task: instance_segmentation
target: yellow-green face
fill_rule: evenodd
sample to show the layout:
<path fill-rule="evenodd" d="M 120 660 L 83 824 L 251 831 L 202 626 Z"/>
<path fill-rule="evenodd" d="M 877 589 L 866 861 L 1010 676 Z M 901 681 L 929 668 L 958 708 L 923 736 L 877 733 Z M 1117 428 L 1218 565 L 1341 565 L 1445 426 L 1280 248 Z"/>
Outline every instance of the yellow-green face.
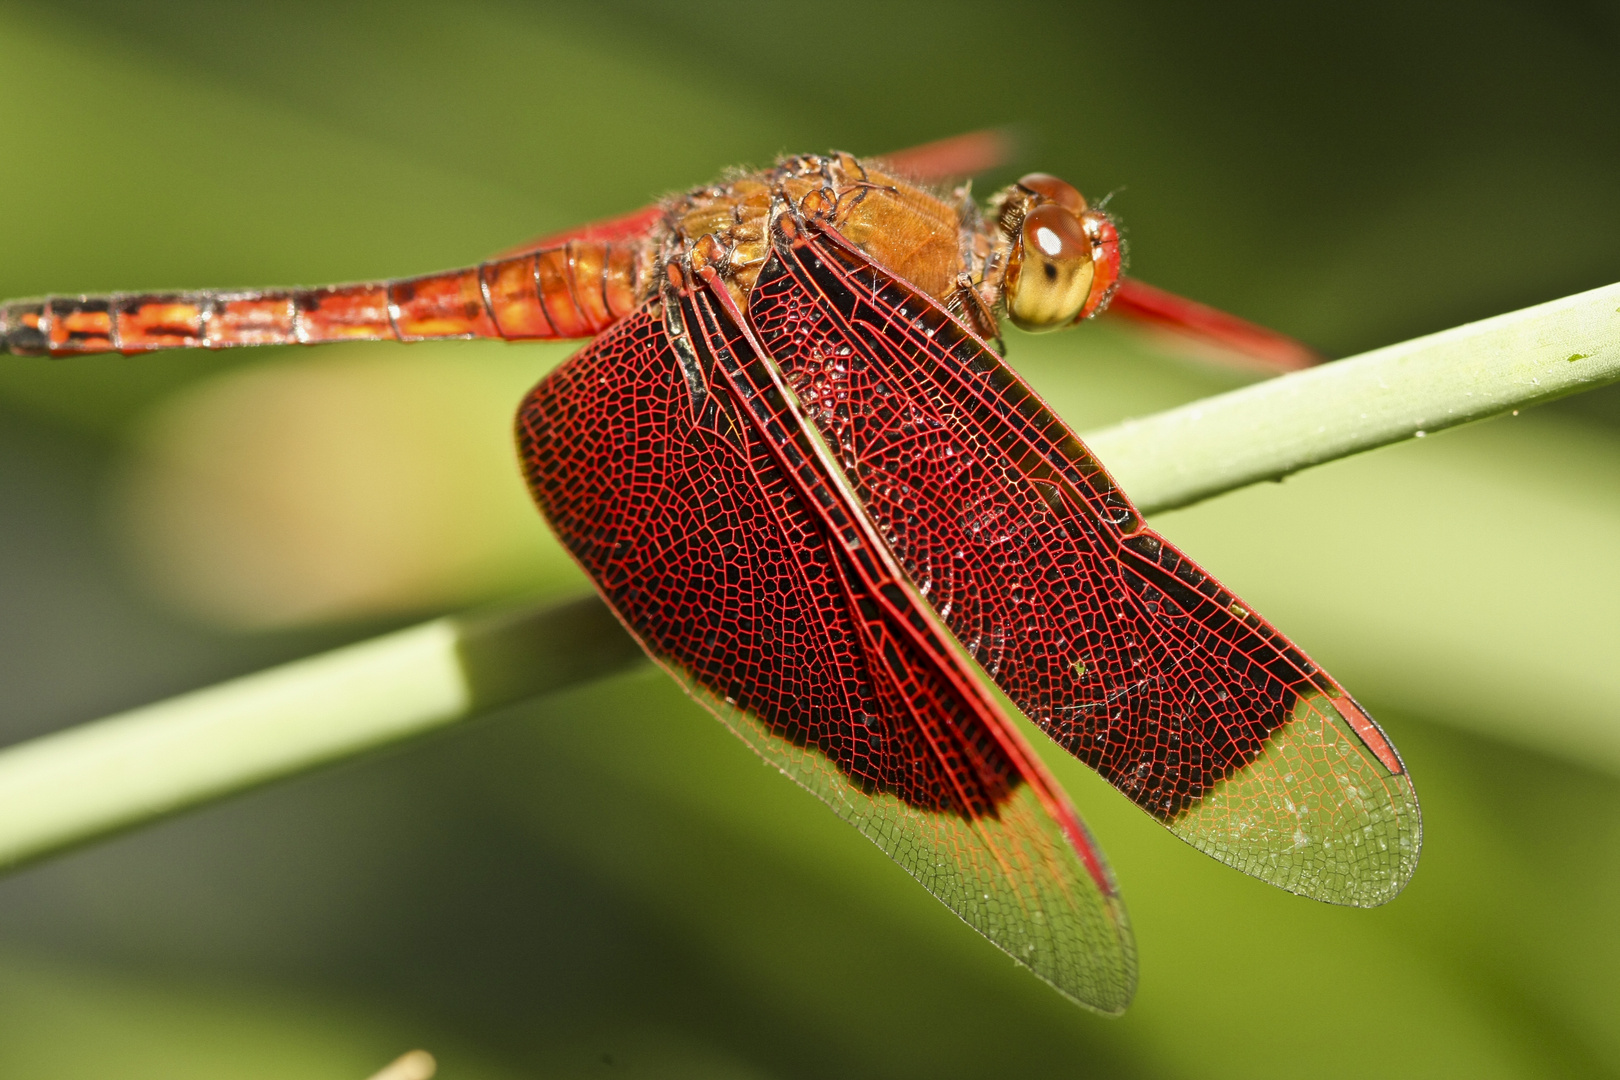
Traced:
<path fill-rule="evenodd" d="M 1004 284 L 1006 310 L 1011 321 L 1023 331 L 1041 332 L 1071 325 L 1101 310 L 1120 278 L 1122 257 L 1117 226 L 1106 213 L 1089 207 L 1077 188 L 1047 173 L 1026 174 L 1001 200 L 1000 218 L 1012 241 Z"/>

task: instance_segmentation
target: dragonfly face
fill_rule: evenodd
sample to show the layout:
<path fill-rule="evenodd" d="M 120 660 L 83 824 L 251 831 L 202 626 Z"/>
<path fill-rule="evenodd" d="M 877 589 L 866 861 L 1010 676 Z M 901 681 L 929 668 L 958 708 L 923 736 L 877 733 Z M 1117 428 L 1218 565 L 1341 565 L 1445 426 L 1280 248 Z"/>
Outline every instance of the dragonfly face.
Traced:
<path fill-rule="evenodd" d="M 1122 267 L 1121 241 L 1116 225 L 1104 211 L 1090 208 L 1077 188 L 1046 173 L 1027 174 L 998 198 L 996 215 L 1009 245 L 1003 288 L 1003 305 L 1013 324 L 1026 331 L 1040 332 L 1072 325 L 1103 311 L 1118 285 Z"/>

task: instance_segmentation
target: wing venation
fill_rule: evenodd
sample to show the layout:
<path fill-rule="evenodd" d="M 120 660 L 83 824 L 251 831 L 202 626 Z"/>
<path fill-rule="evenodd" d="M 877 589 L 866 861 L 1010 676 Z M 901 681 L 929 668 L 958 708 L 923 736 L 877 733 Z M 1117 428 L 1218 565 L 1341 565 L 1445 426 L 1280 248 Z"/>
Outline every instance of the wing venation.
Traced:
<path fill-rule="evenodd" d="M 837 484 L 815 471 L 826 468 L 788 394 L 770 390 L 771 369 L 719 299 L 706 289 L 692 289 L 679 298 L 679 319 L 664 320 L 653 306 L 638 311 L 550 375 L 524 400 L 518 436 L 531 489 L 557 533 L 650 654 L 762 756 L 828 803 L 972 926 L 1067 995 L 1102 1012 L 1121 1011 L 1135 988 L 1134 952 L 1124 913 L 1106 866 L 1067 803 L 964 669 L 953 673 L 933 615 L 898 581 L 882 580 L 887 557 L 879 541 L 861 548 L 864 520 Z M 705 424 L 681 365 L 683 351 L 702 381 L 704 405 L 723 400 L 733 424 L 723 436 Z M 671 341 L 671 322 L 686 340 L 679 351 Z"/>
<path fill-rule="evenodd" d="M 773 253 L 751 293 L 749 318 L 853 484 L 859 500 L 912 579 L 968 651 L 1039 726 L 1184 839 L 1230 864 L 1291 891 L 1338 903 L 1377 904 L 1392 898 L 1412 875 L 1422 832 L 1417 803 L 1399 757 L 1375 723 L 1305 654 L 1146 524 L 1084 445 L 991 349 L 932 299 L 891 275 L 832 230 L 776 228 Z"/>

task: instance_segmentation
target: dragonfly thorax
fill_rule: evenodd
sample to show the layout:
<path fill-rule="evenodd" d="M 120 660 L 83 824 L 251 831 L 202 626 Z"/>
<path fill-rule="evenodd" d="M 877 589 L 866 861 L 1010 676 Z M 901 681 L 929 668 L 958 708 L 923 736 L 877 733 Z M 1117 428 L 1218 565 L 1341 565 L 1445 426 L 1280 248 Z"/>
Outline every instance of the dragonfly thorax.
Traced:
<path fill-rule="evenodd" d="M 1057 179 L 1034 173 L 995 197 L 988 216 L 980 212 L 966 185 L 948 191 L 910 181 L 886 171 L 881 162 L 836 154 L 789 157 L 770 169 L 742 174 L 720 184 L 693 190 L 666 203 L 666 234 L 661 242 L 663 260 L 692 257 L 702 243 L 702 261 L 715 265 L 742 310 L 771 251 L 773 218 L 780 214 L 834 228 L 880 265 L 947 307 L 986 338 L 997 338 L 1003 313 L 1024 330 L 1043 330 L 1071 324 L 1102 310 L 1119 276 L 1119 236 L 1105 213 L 1088 208 L 1077 190 Z"/>

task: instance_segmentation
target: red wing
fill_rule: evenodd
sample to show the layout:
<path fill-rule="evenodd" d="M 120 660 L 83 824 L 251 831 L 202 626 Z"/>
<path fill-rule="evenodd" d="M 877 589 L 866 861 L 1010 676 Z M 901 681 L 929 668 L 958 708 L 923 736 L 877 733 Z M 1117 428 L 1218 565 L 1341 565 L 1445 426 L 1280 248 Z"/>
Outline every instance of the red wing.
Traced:
<path fill-rule="evenodd" d="M 779 222 L 775 250 L 750 296 L 750 318 L 763 345 L 783 368 L 807 413 L 836 452 L 863 505 L 914 582 L 973 656 L 1037 724 L 1177 834 L 1219 860 L 1289 890 L 1332 902 L 1367 905 L 1390 900 L 1412 875 L 1420 842 L 1419 810 L 1402 762 L 1377 726 L 1338 685 L 1289 641 L 1149 528 L 1080 441 L 989 348 L 929 298 L 881 270 L 830 230 L 790 240 Z"/>
<path fill-rule="evenodd" d="M 926 185 L 963 179 L 1008 163 L 1015 156 L 1016 146 L 1010 133 L 995 129 L 986 129 L 944 139 L 884 155 L 877 158 L 895 175 Z"/>
<path fill-rule="evenodd" d="M 1176 338 L 1176 344 L 1211 354 L 1222 362 L 1251 366 L 1272 373 L 1296 370 L 1324 362 L 1327 358 L 1295 339 L 1208 306 L 1155 287 L 1133 278 L 1122 279 L 1106 310 L 1107 315 L 1126 318 L 1152 330 Z"/>
<path fill-rule="evenodd" d="M 1004 131 L 989 129 L 948 138 L 882 156 L 881 160 L 899 175 L 927 184 L 963 178 L 994 168 L 1010 160 L 1015 149 L 1012 137 Z M 507 259 L 562 245 L 570 241 L 592 241 L 609 242 L 649 235 L 663 218 L 663 208 L 655 205 L 560 232 L 542 235 L 497 253 L 491 260 Z"/>
<path fill-rule="evenodd" d="M 556 233 L 542 235 L 495 254 L 490 261 L 508 259 L 547 249 L 560 247 L 571 241 L 610 242 L 648 236 L 663 218 L 663 208 L 657 205 L 642 208 L 611 218 L 589 223 Z"/>
<path fill-rule="evenodd" d="M 554 528 L 646 650 L 761 755 L 830 805 L 971 925 L 1066 994 L 1104 1012 L 1123 1010 L 1135 986 L 1132 942 L 1110 873 L 1063 796 L 954 653 L 944 632 L 910 591 L 781 387 L 742 330 L 723 290 L 688 292 L 662 316 L 649 304 L 572 358 L 530 393 L 519 416 L 519 438 L 529 485 Z"/>

